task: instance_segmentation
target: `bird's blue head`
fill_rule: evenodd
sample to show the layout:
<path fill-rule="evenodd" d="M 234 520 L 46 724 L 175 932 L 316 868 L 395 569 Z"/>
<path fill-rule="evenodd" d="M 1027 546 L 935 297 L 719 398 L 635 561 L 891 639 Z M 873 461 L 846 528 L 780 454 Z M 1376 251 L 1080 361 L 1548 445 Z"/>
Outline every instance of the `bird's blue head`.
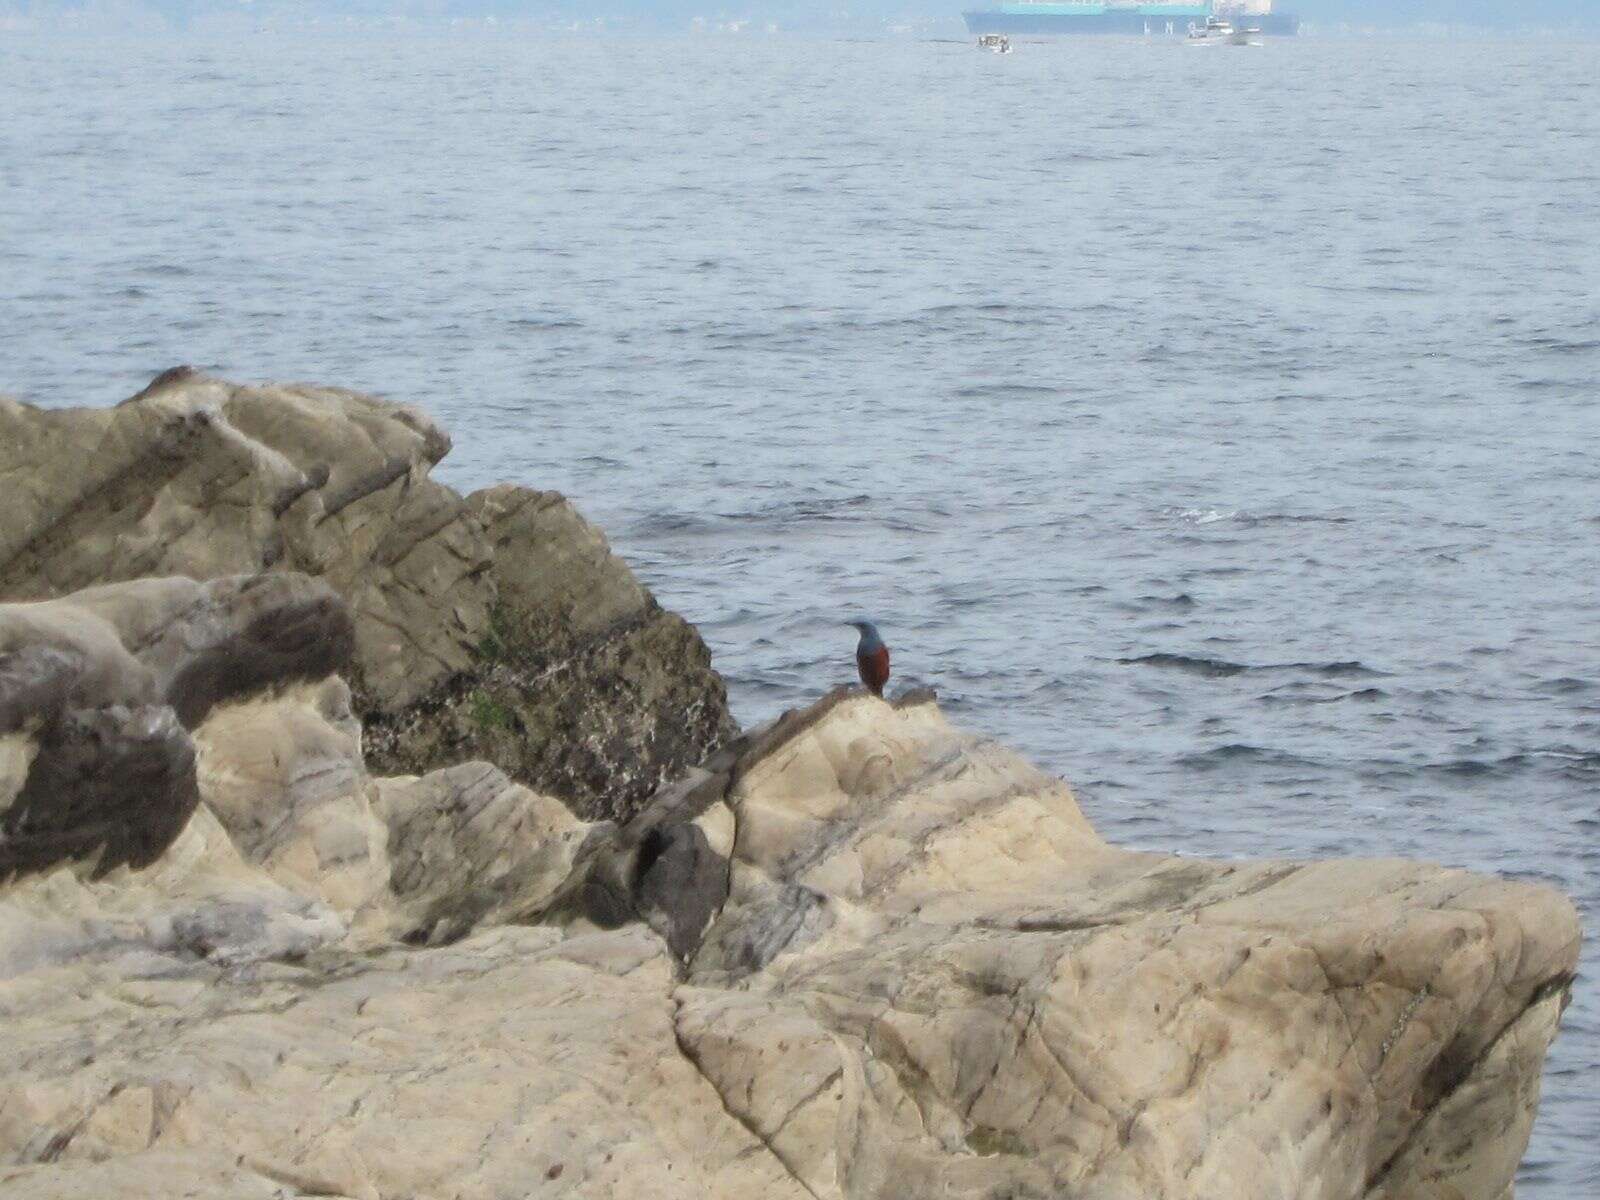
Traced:
<path fill-rule="evenodd" d="M 850 625 L 859 631 L 861 638 L 858 650 L 873 652 L 883 645 L 882 640 L 875 625 L 867 621 L 850 621 Z"/>

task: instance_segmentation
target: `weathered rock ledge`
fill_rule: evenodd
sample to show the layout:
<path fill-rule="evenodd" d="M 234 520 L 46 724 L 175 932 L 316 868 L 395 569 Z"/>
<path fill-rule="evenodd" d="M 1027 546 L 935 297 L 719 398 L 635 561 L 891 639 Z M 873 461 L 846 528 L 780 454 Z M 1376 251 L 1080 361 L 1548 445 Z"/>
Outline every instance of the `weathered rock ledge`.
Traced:
<path fill-rule="evenodd" d="M 816 1196 L 1498 1197 L 1507 1194 L 1536 1110 L 1541 1067 L 1576 969 L 1579 932 L 1574 906 L 1553 891 L 1402 861 L 1216 863 L 1119 850 L 1100 841 L 1065 788 L 993 742 L 952 729 L 927 697 L 911 697 L 892 708 L 860 695 L 836 694 L 755 737 L 711 775 L 668 794 L 579 868 L 546 917 L 615 911 L 620 881 L 631 880 L 632 908 L 666 936 L 682 963 L 675 999 L 677 1039 L 738 1119 Z"/>
<path fill-rule="evenodd" d="M 352 609 L 354 647 L 348 675 L 374 767 L 417 772 L 449 762 L 488 759 L 520 781 L 561 797 L 587 817 L 624 818 L 667 779 L 699 761 L 733 731 L 723 686 L 695 629 L 659 605 L 590 525 L 558 494 L 500 485 L 463 497 L 429 476 L 450 449 L 450 438 L 420 410 L 339 389 L 293 386 L 240 387 L 178 367 L 115 409 L 41 410 L 0 397 L 0 475 L 7 487 L 6 520 L 0 523 L 0 601 L 55 599 L 89 587 L 155 576 L 203 580 L 270 570 L 302 573 L 325 581 Z"/>
<path fill-rule="evenodd" d="M 738 740 L 623 826 L 587 826 L 483 764 L 404 781 L 369 780 L 317 685 L 299 684 L 218 706 L 198 729 L 201 805 L 178 841 L 147 870 L 34 875 L 0 892 L 0 1057 L 0 1189 L 9 1196 L 623 1197 L 1483 1197 L 1506 1196 L 1537 1105 L 1540 1071 L 1576 962 L 1578 927 L 1572 906 L 1550 890 L 1404 862 L 1214 863 L 1118 850 L 1097 838 L 1064 786 L 995 743 L 951 728 L 928 697 L 895 704 L 845 693 Z"/>

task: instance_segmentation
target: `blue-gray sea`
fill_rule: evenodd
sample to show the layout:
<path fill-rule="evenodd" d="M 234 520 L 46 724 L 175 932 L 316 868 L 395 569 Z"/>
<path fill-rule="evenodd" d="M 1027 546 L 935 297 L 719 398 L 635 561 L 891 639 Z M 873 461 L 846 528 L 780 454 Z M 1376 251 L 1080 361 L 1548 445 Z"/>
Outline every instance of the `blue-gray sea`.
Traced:
<path fill-rule="evenodd" d="M 568 492 L 669 605 L 699 624 L 748 723 L 851 678 L 852 617 L 874 616 L 894 650 L 897 681 L 935 683 L 956 720 L 994 733 L 1072 781 L 1096 826 L 1120 843 L 1207 856 L 1407 855 L 1547 882 L 1578 899 L 1594 936 L 1600 905 L 1600 42 L 1312 40 L 1200 51 L 1162 40 L 1026 43 L 1004 58 L 958 43 L 738 38 L 567 41 L 480 37 L 96 41 L 0 37 L 0 390 L 49 405 L 113 403 L 179 361 L 239 379 L 331 382 L 422 403 L 456 436 L 441 476 L 464 489 L 504 479 Z M 1544 1104 L 1518 1185 L 1521 1200 L 1600 1195 L 1600 993 L 1591 949 L 1547 1071 Z"/>

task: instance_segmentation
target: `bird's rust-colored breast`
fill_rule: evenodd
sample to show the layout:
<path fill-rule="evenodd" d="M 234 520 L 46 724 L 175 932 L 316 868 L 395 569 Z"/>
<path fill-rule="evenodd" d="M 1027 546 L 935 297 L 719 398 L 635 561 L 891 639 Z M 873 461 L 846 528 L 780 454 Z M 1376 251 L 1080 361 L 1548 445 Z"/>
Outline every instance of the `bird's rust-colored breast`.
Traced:
<path fill-rule="evenodd" d="M 877 650 L 870 652 L 858 652 L 857 657 L 859 673 L 863 683 L 876 695 L 881 696 L 890 675 L 890 656 L 887 646 L 880 646 Z"/>

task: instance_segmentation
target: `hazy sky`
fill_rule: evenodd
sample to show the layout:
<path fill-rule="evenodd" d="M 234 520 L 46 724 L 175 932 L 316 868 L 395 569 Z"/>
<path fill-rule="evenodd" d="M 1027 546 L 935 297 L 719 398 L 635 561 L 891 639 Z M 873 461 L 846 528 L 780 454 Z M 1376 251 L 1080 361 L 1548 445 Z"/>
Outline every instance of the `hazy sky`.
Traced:
<path fill-rule="evenodd" d="M 725 19 L 747 17 L 789 26 L 876 23 L 885 20 L 946 17 L 953 21 L 964 8 L 988 7 L 988 0 L 613 0 L 0 0 L 0 13 L 46 15 L 74 9 L 124 10 L 142 5 L 179 19 L 199 13 L 285 11 L 303 15 L 345 13 L 372 16 L 403 14 L 415 17 L 435 17 L 496 15 L 504 17 L 629 17 L 685 27 L 693 16 Z M 1600 0 L 1277 0 L 1277 7 L 1317 23 L 1398 26 L 1421 23 L 1516 26 L 1600 25 Z"/>

